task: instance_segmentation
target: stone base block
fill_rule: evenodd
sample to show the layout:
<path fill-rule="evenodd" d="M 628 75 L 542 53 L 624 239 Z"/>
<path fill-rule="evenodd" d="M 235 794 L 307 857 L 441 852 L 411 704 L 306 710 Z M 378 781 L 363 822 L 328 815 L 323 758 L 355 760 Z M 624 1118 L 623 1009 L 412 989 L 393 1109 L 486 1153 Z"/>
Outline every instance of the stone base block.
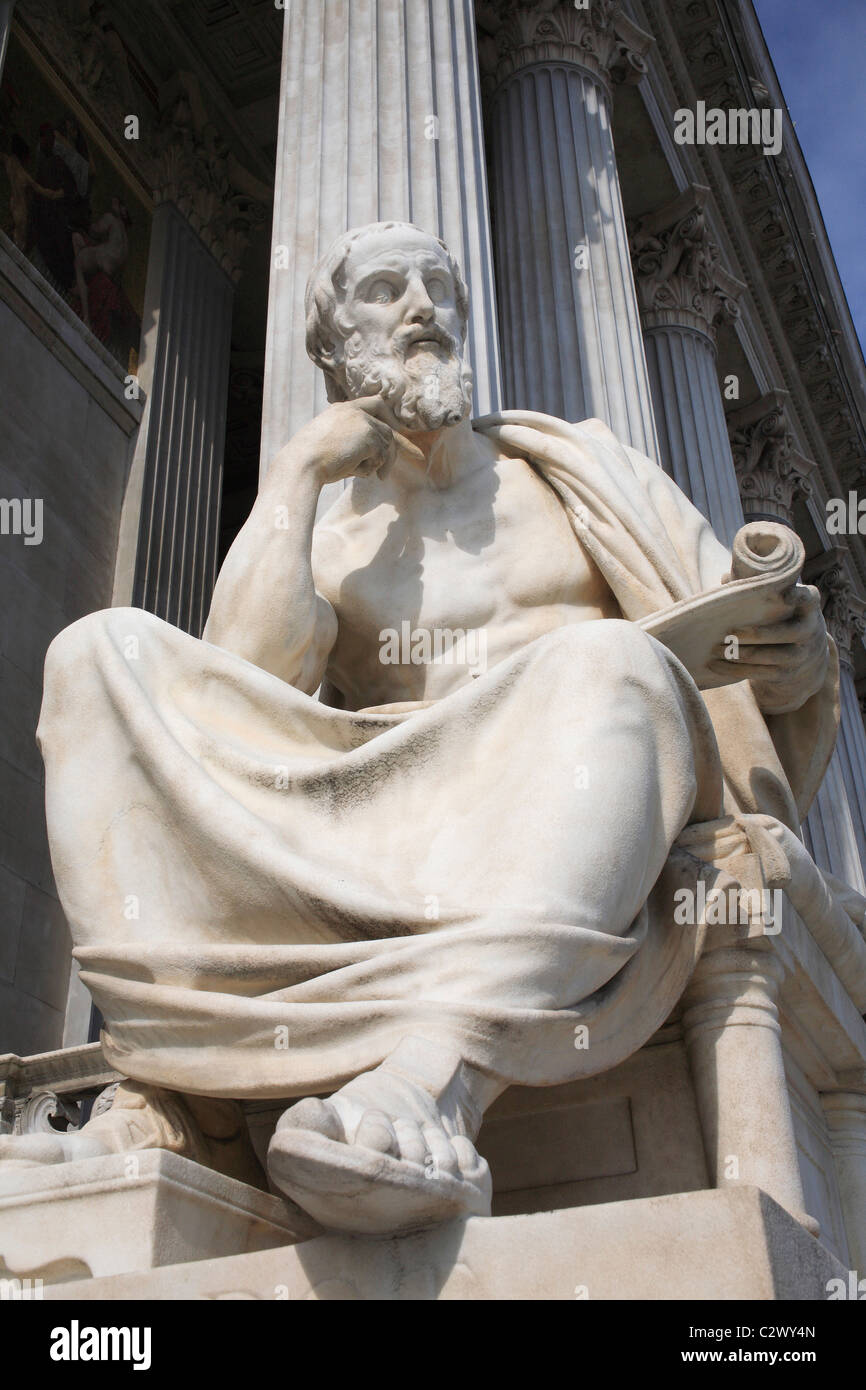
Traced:
<path fill-rule="evenodd" d="M 508 1217 L 470 1219 L 395 1239 L 325 1235 L 283 1248 L 73 1284 L 45 1289 L 46 1298 L 84 1300 L 137 1299 L 378 1300 L 719 1300 L 826 1299 L 828 1279 L 846 1276 L 837 1259 L 778 1205 L 757 1188 L 742 1186 Z"/>
<path fill-rule="evenodd" d="M 301 1214 L 296 1220 L 283 1200 L 160 1149 L 144 1150 L 46 1167 L 0 1168 L 0 1276 L 38 1277 L 49 1283 L 97 1279 L 165 1266 L 175 1266 L 284 1245 L 317 1229 Z"/>

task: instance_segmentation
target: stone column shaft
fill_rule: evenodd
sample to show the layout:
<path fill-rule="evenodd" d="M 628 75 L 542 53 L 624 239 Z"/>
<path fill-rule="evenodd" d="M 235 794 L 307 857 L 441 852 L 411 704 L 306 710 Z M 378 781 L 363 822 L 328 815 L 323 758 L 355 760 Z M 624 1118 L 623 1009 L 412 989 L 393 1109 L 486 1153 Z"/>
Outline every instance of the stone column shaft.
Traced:
<path fill-rule="evenodd" d="M 439 0 L 430 5 L 413 0 L 294 0 L 286 12 L 264 393 L 262 468 L 307 420 L 327 405 L 323 378 L 306 356 L 303 298 L 308 272 L 333 239 L 350 228 L 379 220 L 408 220 L 443 238 L 459 261 L 470 290 L 472 304 L 468 354 L 475 375 L 475 413 L 484 414 L 499 408 L 499 366 L 485 167 L 472 0 Z"/>
<path fill-rule="evenodd" d="M 0 83 L 2 81 L 13 16 L 16 0 L 0 0 Z"/>
<path fill-rule="evenodd" d="M 781 1045 L 781 1033 L 776 1004 L 782 969 L 766 945 L 754 941 L 705 950 L 684 999 L 683 1029 L 695 1089 L 709 1170 L 717 1187 L 736 1182 L 755 1184 L 801 1221 L 813 1228 L 814 1223 L 806 1214 Z"/>
<path fill-rule="evenodd" d="M 866 1092 L 861 1091 L 841 1091 L 822 1094 L 821 1099 L 835 1161 L 851 1265 L 862 1277 L 866 1277 Z"/>
<path fill-rule="evenodd" d="M 816 863 L 861 892 L 866 892 L 859 840 L 849 802 L 838 745 L 803 827 L 804 842 Z"/>
<path fill-rule="evenodd" d="M 805 579 L 817 585 L 821 593 L 824 618 L 838 649 L 840 662 L 840 724 L 836 747 L 830 769 L 807 821 L 816 861 L 860 890 L 864 891 L 864 868 L 866 864 L 866 737 L 854 680 L 852 648 L 861 639 L 866 621 L 866 603 L 856 595 L 845 547 L 838 546 L 820 556 L 807 567 Z"/>
<path fill-rule="evenodd" d="M 503 393 L 506 406 L 541 411 L 571 421 L 598 416 L 622 441 L 655 458 L 657 442 L 611 127 L 611 79 L 639 78 L 650 38 L 632 26 L 618 30 L 618 6 L 594 1 L 588 10 L 537 5 L 527 11 L 496 3 L 503 21 L 485 41 L 481 56 L 488 96 L 492 202 L 503 365 Z"/>
<path fill-rule="evenodd" d="M 744 521 L 717 378 L 715 348 L 710 338 L 689 328 L 670 326 L 646 331 L 645 340 L 647 363 L 653 395 L 661 464 L 712 525 L 719 538 L 729 545 Z"/>
<path fill-rule="evenodd" d="M 840 723 L 837 745 L 862 860 L 866 867 L 866 732 L 857 694 L 853 668 L 847 660 L 842 660 L 840 667 Z"/>
<path fill-rule="evenodd" d="M 737 300 L 744 287 L 720 267 L 720 253 L 708 233 L 705 209 L 711 193 L 704 186 L 693 185 L 668 204 L 638 220 L 631 230 L 631 244 L 662 465 L 711 523 L 717 535 L 729 545 L 744 520 L 716 368 L 715 330 L 720 319 L 734 322 L 739 315 Z"/>
<path fill-rule="evenodd" d="M 203 628 L 216 575 L 218 527 L 232 319 L 233 283 L 172 203 L 163 203 L 155 210 L 144 312 L 146 329 L 139 379 L 147 399 L 122 520 L 115 602 L 137 605 L 198 636 Z"/>

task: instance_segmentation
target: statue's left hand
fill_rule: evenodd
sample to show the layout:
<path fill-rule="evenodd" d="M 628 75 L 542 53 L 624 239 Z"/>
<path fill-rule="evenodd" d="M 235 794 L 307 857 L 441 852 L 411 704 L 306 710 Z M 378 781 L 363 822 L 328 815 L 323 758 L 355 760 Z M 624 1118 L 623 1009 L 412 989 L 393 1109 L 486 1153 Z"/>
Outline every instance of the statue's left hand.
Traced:
<path fill-rule="evenodd" d="M 730 674 L 733 661 L 740 679 L 748 678 L 760 707 L 767 714 L 787 713 L 798 709 L 822 687 L 828 667 L 829 651 L 819 592 L 815 587 L 798 584 L 794 590 L 790 617 L 776 623 L 742 629 L 730 635 L 738 640 L 733 645 L 729 637 L 711 664 L 711 669 Z"/>

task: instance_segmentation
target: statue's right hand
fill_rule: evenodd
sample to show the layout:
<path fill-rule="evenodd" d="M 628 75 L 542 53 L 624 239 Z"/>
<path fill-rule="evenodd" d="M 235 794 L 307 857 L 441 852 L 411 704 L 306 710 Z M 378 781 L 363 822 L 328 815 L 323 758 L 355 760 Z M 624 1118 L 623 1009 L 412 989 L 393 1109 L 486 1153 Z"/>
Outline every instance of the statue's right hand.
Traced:
<path fill-rule="evenodd" d="M 365 477 L 376 471 L 383 478 L 393 461 L 397 448 L 394 433 L 387 421 L 388 408 L 380 396 L 370 396 L 331 404 L 298 432 L 292 439 L 288 451 L 295 462 L 313 471 L 321 487 L 352 476 Z"/>

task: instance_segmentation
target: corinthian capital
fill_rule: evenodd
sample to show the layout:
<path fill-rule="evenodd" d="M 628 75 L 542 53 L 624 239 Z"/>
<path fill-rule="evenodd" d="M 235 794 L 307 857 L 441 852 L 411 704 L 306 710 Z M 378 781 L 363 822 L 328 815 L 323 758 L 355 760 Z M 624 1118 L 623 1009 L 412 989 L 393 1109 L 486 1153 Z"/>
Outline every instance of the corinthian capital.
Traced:
<path fill-rule="evenodd" d="M 786 415 L 787 392 L 774 390 L 752 404 L 730 412 L 727 417 L 731 446 L 744 512 L 747 517 L 756 515 L 769 516 L 792 526 L 794 500 L 797 495 L 808 496 L 812 488 L 808 478 L 815 465 L 796 451 Z"/>
<path fill-rule="evenodd" d="M 643 324 L 646 329 L 662 326 L 692 327 L 713 338 L 717 324 L 722 320 L 733 322 L 739 315 L 738 299 L 745 287 L 721 267 L 719 250 L 708 234 L 705 208 L 711 192 L 696 184 L 685 191 L 674 201 L 638 220 L 630 229 L 630 247 Z"/>
<path fill-rule="evenodd" d="M 485 89 L 490 96 L 513 72 L 535 63 L 563 62 L 576 64 L 592 73 L 608 88 L 614 83 L 639 81 L 646 71 L 645 55 L 655 40 L 625 15 L 618 0 L 588 0 L 584 6 L 576 6 L 573 0 L 488 0 L 477 6 L 480 66 Z"/>
<path fill-rule="evenodd" d="M 238 280 L 242 256 L 248 242 L 250 231 L 266 219 L 270 190 L 240 165 L 208 115 L 195 75 L 181 71 L 163 88 L 161 117 L 153 163 L 154 203 L 172 202 L 188 221 L 229 277 Z"/>
<path fill-rule="evenodd" d="M 853 664 L 852 650 L 855 640 L 861 639 L 866 631 L 866 602 L 857 595 L 849 566 L 850 554 L 844 547 L 834 547 L 816 558 L 805 570 L 804 579 L 818 587 L 822 598 L 822 610 L 827 629 L 836 643 L 841 661 L 849 666 Z"/>

